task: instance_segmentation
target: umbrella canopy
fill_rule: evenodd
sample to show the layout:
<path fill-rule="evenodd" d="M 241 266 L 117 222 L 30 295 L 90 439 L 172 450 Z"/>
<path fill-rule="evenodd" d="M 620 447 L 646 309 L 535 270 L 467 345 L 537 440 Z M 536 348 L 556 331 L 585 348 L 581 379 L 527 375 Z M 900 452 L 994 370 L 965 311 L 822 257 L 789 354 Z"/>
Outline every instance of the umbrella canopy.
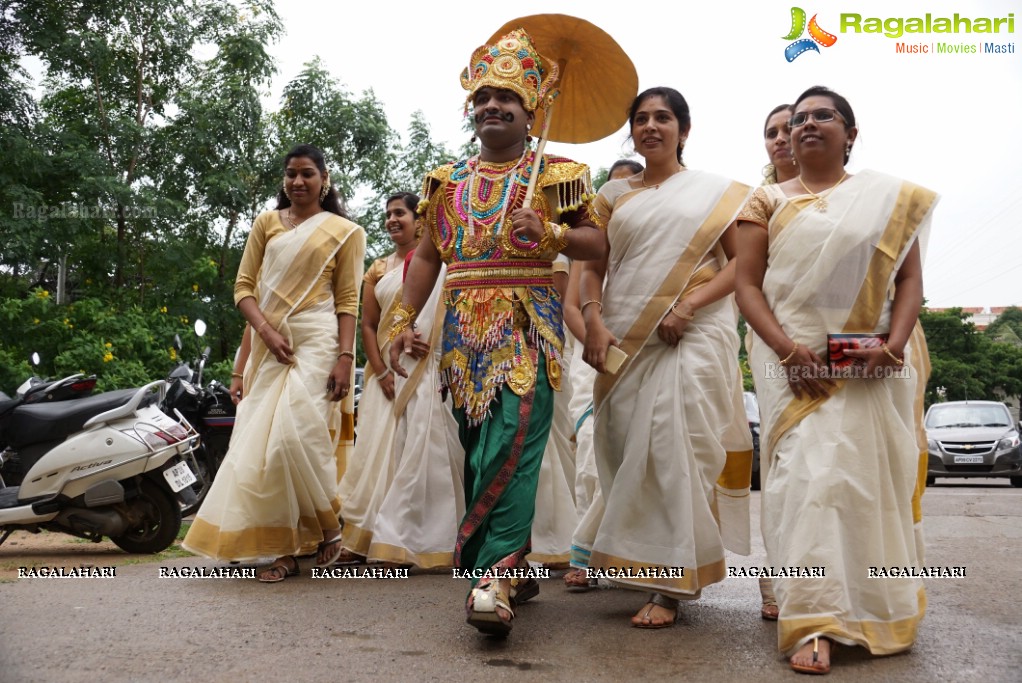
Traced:
<path fill-rule="evenodd" d="M 542 56 L 557 62 L 560 69 L 560 80 L 555 86 L 560 93 L 556 98 L 546 139 L 568 143 L 585 143 L 601 139 L 616 132 L 627 120 L 628 110 L 638 91 L 638 75 L 629 57 L 611 36 L 595 25 L 583 19 L 564 14 L 541 14 L 518 18 L 504 24 L 487 42 L 491 44 L 515 29 L 523 28 L 529 33 L 537 50 Z M 533 132 L 541 135 L 547 108 L 538 109 Z"/>

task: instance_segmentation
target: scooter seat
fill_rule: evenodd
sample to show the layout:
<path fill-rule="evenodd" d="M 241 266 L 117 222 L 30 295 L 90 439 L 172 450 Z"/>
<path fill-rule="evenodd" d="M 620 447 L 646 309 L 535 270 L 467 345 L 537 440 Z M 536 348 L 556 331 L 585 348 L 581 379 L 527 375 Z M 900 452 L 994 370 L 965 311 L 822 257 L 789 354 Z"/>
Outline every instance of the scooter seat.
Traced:
<path fill-rule="evenodd" d="M 92 417 L 125 404 L 137 393 L 138 389 L 124 389 L 67 401 L 22 405 L 15 409 L 6 422 L 6 438 L 12 448 L 21 448 L 36 443 L 61 439 L 82 429 L 83 425 Z"/>

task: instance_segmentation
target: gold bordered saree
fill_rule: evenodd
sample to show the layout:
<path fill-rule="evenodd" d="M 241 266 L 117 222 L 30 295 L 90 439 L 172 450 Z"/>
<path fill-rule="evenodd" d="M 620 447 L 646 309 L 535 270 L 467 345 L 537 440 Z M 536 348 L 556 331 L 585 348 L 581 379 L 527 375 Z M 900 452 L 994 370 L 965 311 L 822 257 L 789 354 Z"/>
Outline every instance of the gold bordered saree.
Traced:
<path fill-rule="evenodd" d="M 655 331 L 675 301 L 712 279 L 723 263 L 718 242 L 747 196 L 748 187 L 708 173 L 685 170 L 654 189 L 632 189 L 626 181 L 614 181 L 601 188 L 596 210 L 610 214 L 608 225 L 610 251 L 603 300 L 603 320 L 630 358 L 617 375 L 599 375 L 594 386 L 596 459 L 605 510 L 596 530 L 576 531 L 575 545 L 584 550 L 591 537 L 590 568 L 612 572 L 625 568 L 659 575 L 617 579 L 624 586 L 653 590 L 675 598 L 698 598 L 701 588 L 724 578 L 724 543 L 749 552 L 748 491 L 751 474 L 751 440 L 741 403 L 736 309 L 731 295 L 699 310 L 676 348 L 662 343 Z"/>
<path fill-rule="evenodd" d="M 359 437 L 341 486 L 344 547 L 369 559 L 409 564 L 427 568 L 451 566 L 457 525 L 465 511 L 462 476 L 464 457 L 453 416 L 441 397 L 437 380 L 440 352 L 439 343 L 443 310 L 440 300 L 442 285 L 438 283 L 420 312 L 417 330 L 432 344 L 430 354 L 411 365 L 407 356 L 403 362 L 409 373 L 408 380 L 395 375 L 395 400 L 387 400 L 370 365 L 366 365 L 364 389 L 360 401 Z M 381 312 L 377 341 L 383 360 L 389 362 L 388 329 L 396 306 L 401 300 L 403 268 L 400 262 L 377 282 L 374 288 Z"/>
<path fill-rule="evenodd" d="M 836 387 L 825 400 L 795 399 L 771 349 L 756 335 L 751 338 L 750 357 L 762 414 L 762 528 L 770 565 L 777 567 L 824 567 L 826 577 L 773 579 L 780 609 L 778 636 L 780 650 L 789 656 L 815 635 L 865 647 L 875 654 L 889 654 L 910 648 L 925 609 L 925 596 L 920 578 L 869 578 L 869 567 L 916 566 L 922 562 L 922 548 L 917 526 L 920 452 L 925 460 L 925 438 L 920 443 L 923 389 L 928 371 L 925 342 L 918 324 L 905 350 L 905 372 L 888 378 L 837 380 Z M 810 195 L 788 198 L 775 186 L 759 189 L 739 218 L 761 224 L 769 230 L 768 265 L 762 288 L 768 304 L 787 335 L 826 357 L 827 333 L 888 331 L 894 277 L 912 245 L 926 236 L 936 195 L 923 187 L 865 170 L 848 179 L 828 195 L 826 212 L 817 211 Z"/>
<path fill-rule="evenodd" d="M 361 248 L 343 276 L 361 280 L 365 236 L 360 226 L 324 211 L 306 220 L 297 229 L 281 234 L 266 244 L 257 290 L 260 308 L 270 323 L 288 340 L 294 352 L 294 363 L 281 365 L 253 331 L 252 350 L 245 372 L 245 398 L 239 405 L 229 451 L 205 500 L 182 545 L 190 551 L 219 560 L 248 560 L 314 552 L 327 530 L 338 529 L 340 505 L 337 491 L 338 467 L 345 459 L 337 452 L 352 441 L 353 396 L 336 403 L 327 400 L 327 380 L 338 359 L 337 322 L 332 297 L 293 313 L 308 297 L 321 272 L 348 240 L 359 240 Z"/>

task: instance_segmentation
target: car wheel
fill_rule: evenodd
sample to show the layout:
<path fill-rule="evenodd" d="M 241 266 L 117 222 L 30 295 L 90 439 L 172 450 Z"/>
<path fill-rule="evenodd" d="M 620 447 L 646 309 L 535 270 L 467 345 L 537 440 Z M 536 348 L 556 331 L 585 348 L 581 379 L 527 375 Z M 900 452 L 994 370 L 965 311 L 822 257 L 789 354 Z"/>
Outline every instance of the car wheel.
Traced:
<path fill-rule="evenodd" d="M 932 486 L 935 484 L 935 477 L 933 476 L 927 476 L 925 484 L 927 487 Z"/>
<path fill-rule="evenodd" d="M 1010 482 L 1013 487 L 1018 487 L 1022 488 L 1022 475 L 1017 477 L 1010 477 Z"/>

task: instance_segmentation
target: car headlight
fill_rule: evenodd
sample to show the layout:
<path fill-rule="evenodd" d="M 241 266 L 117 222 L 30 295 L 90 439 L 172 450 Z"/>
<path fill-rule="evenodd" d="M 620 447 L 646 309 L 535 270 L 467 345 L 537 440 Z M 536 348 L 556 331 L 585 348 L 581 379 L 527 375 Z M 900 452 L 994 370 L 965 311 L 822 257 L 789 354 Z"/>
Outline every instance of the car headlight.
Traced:
<path fill-rule="evenodd" d="M 931 451 L 939 452 L 939 447 L 936 440 L 932 439 L 928 439 L 928 449 Z"/>
<path fill-rule="evenodd" d="M 997 446 L 997 450 L 1000 450 L 1016 448 L 1020 445 L 1020 438 L 1016 433 L 1016 435 L 1004 438 L 999 442 Z"/>

